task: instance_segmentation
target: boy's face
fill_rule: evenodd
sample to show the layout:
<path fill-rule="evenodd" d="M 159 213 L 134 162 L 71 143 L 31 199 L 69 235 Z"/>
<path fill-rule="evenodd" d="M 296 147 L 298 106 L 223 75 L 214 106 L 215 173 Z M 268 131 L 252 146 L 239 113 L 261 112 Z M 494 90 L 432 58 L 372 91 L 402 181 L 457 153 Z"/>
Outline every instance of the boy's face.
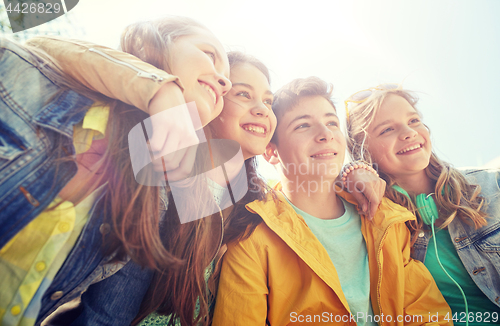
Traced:
<path fill-rule="evenodd" d="M 288 178 L 312 179 L 335 180 L 342 167 L 345 155 L 346 141 L 340 129 L 339 120 L 333 106 L 324 98 L 320 96 L 311 96 L 301 98 L 298 104 L 290 110 L 286 112 L 280 120 L 276 129 L 278 144 L 270 143 L 270 154 L 276 153 L 275 158 L 279 161 L 283 175 Z"/>

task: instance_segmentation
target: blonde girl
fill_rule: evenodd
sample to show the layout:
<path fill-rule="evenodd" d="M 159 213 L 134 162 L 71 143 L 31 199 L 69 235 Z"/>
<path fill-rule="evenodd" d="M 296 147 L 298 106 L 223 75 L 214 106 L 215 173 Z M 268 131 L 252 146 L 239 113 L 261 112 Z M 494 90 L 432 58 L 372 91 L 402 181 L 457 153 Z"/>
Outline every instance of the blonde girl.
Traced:
<path fill-rule="evenodd" d="M 470 326 L 498 322 L 500 307 L 500 262 L 498 252 L 500 241 L 500 172 L 496 170 L 483 170 L 479 169 L 462 171 L 439 159 L 432 150 L 429 129 L 423 122 L 420 113 L 416 108 L 417 96 L 398 85 L 381 85 L 354 94 L 346 101 L 347 117 L 348 145 L 354 159 L 367 161 L 376 165 L 380 175 L 387 183 L 386 196 L 416 213 L 418 222 L 407 224 L 412 233 L 412 257 L 425 263 L 454 313 L 450 318 L 458 325 L 464 324 L 468 318 Z M 433 197 L 437 210 L 435 223 L 429 222 L 436 227 L 436 249 L 429 226 L 423 223 L 423 208 L 415 206 L 415 197 L 423 193 L 423 198 Z M 445 273 L 450 274 L 460 285 L 464 292 L 468 303 L 469 317 L 465 312 L 465 304 L 461 292 Z M 406 191 L 410 198 L 398 191 L 398 186 Z M 447 272 L 440 267 L 442 262 Z"/>

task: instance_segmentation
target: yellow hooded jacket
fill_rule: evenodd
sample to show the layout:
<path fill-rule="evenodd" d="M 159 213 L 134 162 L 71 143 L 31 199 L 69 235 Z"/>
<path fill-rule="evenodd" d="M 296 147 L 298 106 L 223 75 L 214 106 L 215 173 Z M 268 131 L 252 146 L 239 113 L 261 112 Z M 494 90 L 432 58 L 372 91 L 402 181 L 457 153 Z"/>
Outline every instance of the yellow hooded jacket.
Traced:
<path fill-rule="evenodd" d="M 213 321 L 214 326 L 251 325 L 356 325 L 356 316 L 349 317 L 349 307 L 345 297 L 335 268 L 325 249 L 308 227 L 304 220 L 286 201 L 280 192 L 277 203 L 269 197 L 267 201 L 255 201 L 247 205 L 247 209 L 261 216 L 263 221 L 247 239 L 229 245 L 223 262 Z M 416 218 L 407 210 L 384 197 L 372 222 L 362 217 L 362 233 L 366 242 L 369 262 L 371 299 L 374 315 L 372 319 L 382 325 L 451 325 L 451 311 L 437 287 L 431 275 L 423 264 L 410 258 L 410 233 L 404 222 Z M 347 193 L 339 194 L 349 202 L 355 204 L 354 197 Z"/>

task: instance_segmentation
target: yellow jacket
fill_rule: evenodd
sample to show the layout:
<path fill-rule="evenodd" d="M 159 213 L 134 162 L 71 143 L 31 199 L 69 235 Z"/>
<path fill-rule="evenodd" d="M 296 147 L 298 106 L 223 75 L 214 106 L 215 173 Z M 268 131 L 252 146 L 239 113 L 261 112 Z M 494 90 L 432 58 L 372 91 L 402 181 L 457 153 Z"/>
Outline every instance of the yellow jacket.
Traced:
<path fill-rule="evenodd" d="M 280 193 L 279 201 L 253 202 L 247 205 L 247 209 L 261 216 L 264 222 L 257 227 L 250 237 L 237 243 L 230 244 L 224 257 L 214 315 L 213 326 L 249 325 L 336 325 L 356 325 L 354 316 L 350 319 L 348 303 L 341 289 L 341 285 L 335 268 L 325 249 L 310 230 L 301 216 L 296 213 Z M 375 321 L 382 325 L 453 325 L 444 318 L 451 318 L 451 311 L 437 287 L 432 277 L 423 264 L 410 258 L 410 234 L 404 222 L 415 217 L 404 208 L 384 198 L 372 222 L 362 218 L 362 232 L 366 242 L 369 259 L 371 298 Z M 355 203 L 354 198 L 345 192 L 340 195 L 351 203 Z"/>

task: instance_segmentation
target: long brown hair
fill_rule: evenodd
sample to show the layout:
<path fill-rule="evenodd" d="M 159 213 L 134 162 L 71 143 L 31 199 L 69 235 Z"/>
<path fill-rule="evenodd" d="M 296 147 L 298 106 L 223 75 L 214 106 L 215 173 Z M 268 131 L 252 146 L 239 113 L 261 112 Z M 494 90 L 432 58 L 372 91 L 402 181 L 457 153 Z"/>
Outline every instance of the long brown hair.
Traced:
<path fill-rule="evenodd" d="M 52 98 L 69 89 L 73 90 L 93 100 L 107 102 L 110 108 L 106 134 L 108 142 L 106 149 L 88 177 L 87 182 L 76 189 L 74 193 L 82 193 L 84 198 L 98 186 L 106 182 L 109 189 L 95 210 L 103 210 L 108 223 L 113 225 L 112 232 L 105 236 L 103 249 L 106 254 L 115 254 L 116 259 L 123 258 L 127 253 L 136 261 L 144 266 L 156 268 L 170 264 L 178 263 L 178 259 L 169 253 L 162 245 L 158 226 L 159 216 L 158 211 L 159 201 L 157 188 L 141 186 L 134 180 L 128 149 L 127 134 L 133 126 L 146 118 L 147 114 L 136 108 L 109 99 L 104 96 L 88 90 L 79 83 L 63 73 L 54 59 L 43 51 L 34 47 L 17 45 L 29 53 L 33 63 L 39 71 L 61 88 Z M 59 146 L 56 150 L 56 174 L 61 173 L 60 167 L 68 161 L 75 161 L 74 157 L 68 154 L 63 147 Z M 89 107 L 83 107 L 78 110 L 69 114 L 77 115 Z M 55 189 L 57 185 L 53 184 L 47 188 L 48 194 Z"/>
<path fill-rule="evenodd" d="M 222 258 L 227 243 L 248 235 L 261 221 L 259 216 L 251 213 L 245 208 L 246 204 L 255 200 L 264 200 L 266 192 L 271 190 L 257 172 L 257 157 L 245 160 L 246 181 L 248 185 L 248 192 L 233 206 L 217 214 L 185 224 L 180 225 L 173 199 L 169 196 L 169 204 L 166 214 L 165 225 L 168 229 L 169 237 L 166 241 L 170 250 L 185 263 L 176 270 L 164 270 L 156 272 L 140 311 L 133 324 L 137 324 L 150 313 L 154 311 L 164 315 L 170 315 L 169 323 L 174 326 L 177 320 L 183 325 L 210 324 L 210 304 L 215 299 Z M 255 58 L 239 52 L 229 52 L 228 57 L 231 68 L 239 64 L 248 63 L 252 64 L 264 74 L 269 82 L 269 73 L 266 67 Z M 206 182 L 202 182 L 190 184 L 184 205 L 195 209 L 199 203 L 200 196 L 192 195 L 203 191 L 207 187 Z M 197 175 L 206 170 L 206 166 L 212 164 L 218 166 L 220 162 L 210 163 L 209 154 L 203 146 L 198 150 L 195 169 Z M 212 139 L 217 132 L 209 123 L 205 129 L 207 139 Z M 213 262 L 213 271 L 208 281 L 209 289 L 207 289 L 206 268 Z M 197 242 L 204 245 L 193 246 Z"/>
<path fill-rule="evenodd" d="M 164 219 L 160 219 L 160 188 L 142 185 L 135 181 L 128 145 L 128 133 L 136 125 L 148 117 L 146 113 L 134 107 L 116 100 L 112 100 L 89 91 L 76 82 L 64 76 L 50 57 L 37 49 L 33 49 L 34 56 L 39 58 L 41 71 L 51 76 L 61 87 L 75 90 L 95 100 L 104 100 L 109 106 L 109 117 L 106 132 L 107 146 L 92 175 L 92 183 L 89 188 L 94 189 L 105 181 L 108 189 L 96 210 L 104 210 L 104 215 L 112 226 L 111 232 L 104 237 L 104 249 L 106 254 L 115 254 L 116 259 L 123 258 L 127 255 L 140 264 L 159 271 L 153 280 L 150 289 L 162 289 L 161 299 L 174 304 L 169 307 L 163 306 L 167 311 L 171 307 L 185 324 L 192 324 L 197 299 L 200 298 L 200 318 L 207 315 L 206 292 L 203 275 L 205 268 L 210 262 L 208 257 L 214 257 L 211 230 L 218 225 L 209 218 L 185 224 L 180 223 L 175 205 L 170 193 L 167 215 Z M 196 28 L 206 28 L 192 19 L 181 17 L 169 17 L 158 20 L 136 23 L 126 28 L 121 37 L 121 49 L 138 57 L 144 61 L 169 72 L 168 59 L 168 47 L 177 37 L 197 33 Z M 187 197 L 192 198 L 193 208 L 190 212 L 195 218 L 204 205 L 197 198 L 196 193 L 190 192 Z M 154 302 L 158 296 L 154 292 L 144 302 Z M 206 183 L 196 182 L 201 185 L 200 191 L 206 190 Z M 157 177 L 153 174 L 146 177 L 153 178 Z M 169 289 L 175 290 L 171 292 L 162 291 Z"/>
<path fill-rule="evenodd" d="M 460 172 L 449 164 L 440 160 L 432 151 L 429 164 L 425 169 L 425 173 L 435 184 L 435 200 L 441 216 L 447 217 L 439 228 L 447 227 L 457 216 L 466 224 L 472 224 L 477 228 L 486 225 L 486 213 L 484 213 L 484 198 L 480 195 L 481 189 L 479 185 L 470 184 Z M 368 135 L 367 131 L 384 101 L 390 95 L 402 96 L 415 110 L 421 116 L 416 107 L 419 98 L 413 93 L 400 87 L 389 89 L 374 89 L 367 99 L 349 109 L 349 118 L 347 124 L 347 144 L 353 159 L 374 163 L 366 143 Z M 395 190 L 392 186 L 396 184 L 394 177 L 379 170 L 379 174 L 387 183 L 386 196 L 393 201 L 407 208 L 416 214 L 417 222 L 406 223 L 412 232 L 412 243 L 416 240 L 415 236 L 423 226 L 418 210 L 413 203 L 415 198 L 410 201 L 407 197 Z"/>
<path fill-rule="evenodd" d="M 159 188 L 141 185 L 135 181 L 130 158 L 127 135 L 132 128 L 149 116 L 135 107 L 116 101 L 111 107 L 107 133 L 109 144 L 105 157 L 111 163 L 105 173 L 110 191 L 106 195 L 106 201 L 111 203 L 110 208 L 114 231 L 107 241 L 107 251 L 111 252 L 122 247 L 122 254 L 128 254 L 141 265 L 156 269 L 179 267 L 182 261 L 163 244 L 159 228 L 160 221 L 159 206 Z M 136 23 L 127 27 L 122 34 L 120 46 L 123 51 L 134 55 L 160 69 L 170 71 L 168 64 L 168 48 L 175 39 L 181 36 L 197 33 L 195 28 L 206 28 L 196 21 L 185 17 L 167 17 L 156 20 Z"/>

